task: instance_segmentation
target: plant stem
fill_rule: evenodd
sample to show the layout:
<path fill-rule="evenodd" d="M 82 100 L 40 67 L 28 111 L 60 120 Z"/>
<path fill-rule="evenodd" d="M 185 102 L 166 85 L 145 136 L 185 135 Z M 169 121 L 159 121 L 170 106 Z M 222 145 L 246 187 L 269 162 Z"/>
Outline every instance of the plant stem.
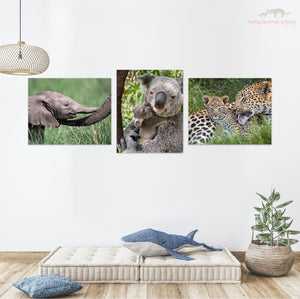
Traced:
<path fill-rule="evenodd" d="M 273 241 L 274 243 L 273 239 L 274 241 L 273 235 L 274 231 L 273 233 L 273 202 L 272 200 L 271 213 L 271 226 L 272 224 L 271 228 L 272 232 L 271 230 L 272 241 L 272 245 L 271 246 L 275 245 L 274 244 Z"/>

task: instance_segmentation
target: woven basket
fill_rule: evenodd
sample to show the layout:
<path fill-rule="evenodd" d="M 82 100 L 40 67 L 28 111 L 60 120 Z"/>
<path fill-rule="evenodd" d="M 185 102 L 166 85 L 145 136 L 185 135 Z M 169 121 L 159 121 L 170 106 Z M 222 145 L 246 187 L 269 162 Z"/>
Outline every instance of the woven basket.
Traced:
<path fill-rule="evenodd" d="M 291 248 L 290 244 L 285 246 L 280 246 L 272 247 L 261 245 L 259 245 L 259 241 L 253 239 L 246 252 L 245 259 L 245 263 L 248 269 L 253 273 L 258 275 L 267 276 L 282 276 L 287 274 L 291 268 L 293 264 L 295 259 L 295 255 Z"/>

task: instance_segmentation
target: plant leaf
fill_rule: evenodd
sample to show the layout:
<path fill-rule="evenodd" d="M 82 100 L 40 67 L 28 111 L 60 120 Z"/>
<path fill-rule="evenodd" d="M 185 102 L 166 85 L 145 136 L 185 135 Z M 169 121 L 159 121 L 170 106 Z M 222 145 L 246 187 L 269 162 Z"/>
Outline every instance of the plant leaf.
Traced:
<path fill-rule="evenodd" d="M 253 230 L 259 231 L 263 231 L 267 230 L 266 226 L 264 225 L 255 225 L 250 228 Z"/>
<path fill-rule="evenodd" d="M 256 237 L 258 240 L 269 243 L 272 241 L 272 237 L 270 233 L 264 233 L 260 234 L 257 234 Z"/>
<path fill-rule="evenodd" d="M 262 213 L 260 213 L 259 218 L 259 220 L 263 223 L 265 223 L 264 214 Z"/>
<path fill-rule="evenodd" d="M 298 242 L 298 240 L 294 239 L 289 239 L 290 240 L 290 244 L 292 245 Z M 279 240 L 285 244 L 288 244 L 288 239 L 281 239 Z"/>
<path fill-rule="evenodd" d="M 258 193 L 255 193 L 261 197 L 261 199 L 263 199 L 264 201 L 268 201 L 266 197 Z"/>
<path fill-rule="evenodd" d="M 292 230 L 288 230 L 288 233 L 292 235 L 300 234 L 300 231 Z"/>
<path fill-rule="evenodd" d="M 285 225 L 285 229 L 288 229 L 291 225 L 294 219 L 293 219 L 290 221 L 291 222 Z"/>
<path fill-rule="evenodd" d="M 277 210 L 278 208 L 282 208 L 288 205 L 294 201 L 292 200 L 290 201 L 288 201 L 284 203 L 277 206 L 276 205 Z"/>
<path fill-rule="evenodd" d="M 262 208 L 256 207 L 254 207 L 255 210 L 259 212 L 263 209 Z"/>
<path fill-rule="evenodd" d="M 280 198 L 280 193 L 278 192 L 277 191 L 274 195 L 274 201 L 278 201 Z"/>
<path fill-rule="evenodd" d="M 278 232 L 278 233 L 284 230 L 285 229 L 284 225 L 281 226 L 273 228 L 273 231 Z"/>

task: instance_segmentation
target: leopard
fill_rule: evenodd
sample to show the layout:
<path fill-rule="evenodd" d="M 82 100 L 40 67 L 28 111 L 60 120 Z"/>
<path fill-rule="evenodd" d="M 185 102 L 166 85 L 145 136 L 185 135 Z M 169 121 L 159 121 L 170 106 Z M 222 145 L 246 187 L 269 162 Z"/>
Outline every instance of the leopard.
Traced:
<path fill-rule="evenodd" d="M 213 122 L 208 114 L 207 109 L 204 109 L 196 111 L 189 115 L 188 122 L 188 140 L 189 144 L 203 144 L 209 141 L 212 137 L 216 129 L 217 124 Z"/>
<path fill-rule="evenodd" d="M 207 110 L 207 112 L 212 121 L 222 127 L 225 132 L 229 135 L 242 133 L 244 135 L 245 128 L 238 123 L 237 118 L 235 111 L 232 107 L 232 105 L 228 103 L 230 97 L 226 96 L 221 97 L 214 96 L 210 98 L 209 96 L 204 96 L 203 99 L 204 104 Z"/>
<path fill-rule="evenodd" d="M 238 119 L 239 124 L 245 125 L 248 120 L 255 115 L 260 114 L 265 114 L 270 120 L 272 113 L 272 83 L 269 81 L 262 81 L 257 83 L 246 85 L 237 93 L 235 100 L 233 103 L 233 109 L 235 109 Z"/>
<path fill-rule="evenodd" d="M 240 130 L 240 126 L 237 122 L 237 118 L 232 106 L 232 103 L 228 103 L 229 99 L 228 95 L 221 98 L 215 96 L 211 97 L 204 95 L 202 100 L 206 109 L 196 111 L 189 116 L 189 144 L 203 144 L 208 142 L 213 136 L 216 130 L 219 126 L 223 127 L 224 131 L 230 135 L 234 132 L 238 132 Z"/>

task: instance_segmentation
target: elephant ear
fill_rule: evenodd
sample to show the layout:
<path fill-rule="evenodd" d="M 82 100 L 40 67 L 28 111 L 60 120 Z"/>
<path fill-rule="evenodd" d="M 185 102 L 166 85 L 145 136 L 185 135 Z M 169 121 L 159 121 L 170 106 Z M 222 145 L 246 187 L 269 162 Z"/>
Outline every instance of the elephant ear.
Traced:
<path fill-rule="evenodd" d="M 33 125 L 49 127 L 59 127 L 60 124 L 54 116 L 51 108 L 49 104 L 42 98 L 35 98 L 35 96 L 31 96 L 33 97 L 29 97 L 28 104 L 28 122 Z"/>

